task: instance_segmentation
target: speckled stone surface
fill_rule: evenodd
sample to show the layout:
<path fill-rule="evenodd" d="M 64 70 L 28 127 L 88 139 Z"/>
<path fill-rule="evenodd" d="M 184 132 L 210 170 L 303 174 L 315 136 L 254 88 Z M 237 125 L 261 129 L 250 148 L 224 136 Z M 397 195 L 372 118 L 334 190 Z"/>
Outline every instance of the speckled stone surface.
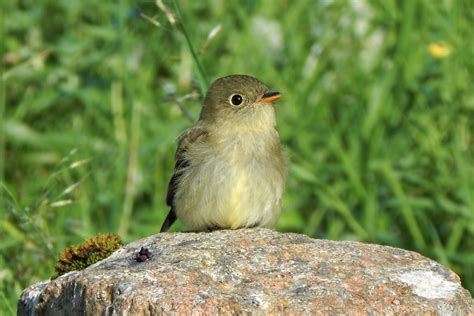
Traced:
<path fill-rule="evenodd" d="M 439 264 L 416 253 L 395 248 L 352 242 L 338 242 L 312 239 L 303 235 L 278 233 L 267 229 L 247 229 L 232 231 L 220 231 L 209 233 L 164 233 L 133 242 L 117 251 L 110 257 L 80 272 L 72 272 L 52 281 L 38 283 L 24 290 L 18 304 L 18 315 L 100 315 L 153 315 L 167 313 L 190 314 L 232 314 L 236 313 L 295 314 L 420 314 L 462 315 L 474 314 L 474 302 L 469 292 L 461 287 L 458 276 Z M 151 258 L 138 263 L 135 257 L 142 246 L 149 249 Z"/>

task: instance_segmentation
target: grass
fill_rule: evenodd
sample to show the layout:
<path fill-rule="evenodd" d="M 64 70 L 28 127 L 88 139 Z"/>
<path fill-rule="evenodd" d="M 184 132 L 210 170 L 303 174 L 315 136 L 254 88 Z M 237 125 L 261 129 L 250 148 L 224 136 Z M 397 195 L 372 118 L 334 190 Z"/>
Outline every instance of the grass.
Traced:
<path fill-rule="evenodd" d="M 12 315 L 22 288 L 51 276 L 58 253 L 67 246 L 78 243 L 99 232 L 118 232 L 125 242 L 157 233 L 167 211 L 164 199 L 172 168 L 177 135 L 199 114 L 201 98 L 211 79 L 233 73 L 251 74 L 286 94 L 277 107 L 279 133 L 292 161 L 278 230 L 300 232 L 316 238 L 364 241 L 415 250 L 453 269 L 461 278 L 464 286 L 474 292 L 474 93 L 472 87 L 474 69 L 473 8 L 469 1 L 278 1 L 159 1 L 121 1 L 117 4 L 90 1 L 2 1 L 0 129 L 0 311 Z"/>

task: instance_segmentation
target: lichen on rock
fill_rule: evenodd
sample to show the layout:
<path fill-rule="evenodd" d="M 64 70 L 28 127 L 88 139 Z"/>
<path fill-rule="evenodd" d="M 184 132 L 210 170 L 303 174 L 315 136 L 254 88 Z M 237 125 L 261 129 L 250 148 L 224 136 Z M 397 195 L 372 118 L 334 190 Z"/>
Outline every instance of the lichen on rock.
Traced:
<path fill-rule="evenodd" d="M 58 262 L 55 267 L 56 275 L 52 278 L 56 278 L 70 271 L 82 270 L 89 266 L 106 258 L 123 245 L 123 242 L 119 236 L 109 233 L 99 234 L 86 240 L 85 242 L 80 245 L 66 248 L 63 250 L 59 257 Z"/>

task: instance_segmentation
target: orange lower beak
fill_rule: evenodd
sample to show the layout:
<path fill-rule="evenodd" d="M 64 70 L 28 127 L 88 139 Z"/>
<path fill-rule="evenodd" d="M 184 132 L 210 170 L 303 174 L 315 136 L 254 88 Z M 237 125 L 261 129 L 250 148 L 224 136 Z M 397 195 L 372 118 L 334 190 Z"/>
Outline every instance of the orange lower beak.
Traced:
<path fill-rule="evenodd" d="M 282 97 L 282 93 L 278 92 L 268 92 L 264 94 L 262 94 L 264 95 L 260 98 L 256 100 L 256 103 L 271 103 L 281 98 Z"/>

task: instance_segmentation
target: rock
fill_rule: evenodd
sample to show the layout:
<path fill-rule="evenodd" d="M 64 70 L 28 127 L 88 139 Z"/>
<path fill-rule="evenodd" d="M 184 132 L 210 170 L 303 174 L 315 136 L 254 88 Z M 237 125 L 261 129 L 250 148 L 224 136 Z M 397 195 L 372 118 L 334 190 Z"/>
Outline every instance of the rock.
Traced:
<path fill-rule="evenodd" d="M 266 229 L 247 229 L 231 231 L 218 231 L 210 233 L 164 233 L 133 242 L 115 252 L 112 256 L 80 272 L 71 272 L 51 281 L 42 282 L 29 287 L 23 293 L 18 303 L 18 315 L 115 315 L 152 315 L 165 313 L 198 314 L 263 313 L 308 314 L 318 313 L 382 314 L 411 314 L 428 313 L 465 315 L 474 312 L 474 304 L 470 293 L 461 286 L 457 275 L 439 264 L 416 253 L 390 247 L 346 241 L 315 240 L 303 235 L 288 233 L 279 233 Z"/>

